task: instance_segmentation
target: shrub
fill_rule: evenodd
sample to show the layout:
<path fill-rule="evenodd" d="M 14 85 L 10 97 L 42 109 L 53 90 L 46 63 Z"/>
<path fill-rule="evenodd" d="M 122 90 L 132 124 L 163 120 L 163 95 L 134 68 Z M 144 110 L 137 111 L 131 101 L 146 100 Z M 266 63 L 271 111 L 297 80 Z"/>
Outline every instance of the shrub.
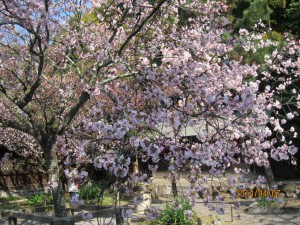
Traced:
<path fill-rule="evenodd" d="M 278 200 L 277 198 L 273 198 L 263 197 L 258 200 L 258 205 L 264 207 L 269 207 L 276 206 L 278 204 Z"/>
<path fill-rule="evenodd" d="M 80 188 L 80 193 L 79 191 L 80 198 L 82 198 L 84 200 L 93 200 L 98 198 L 100 191 L 100 190 L 99 186 L 91 184 L 92 183 L 87 183 Z"/>
<path fill-rule="evenodd" d="M 41 194 L 36 194 L 29 197 L 27 203 L 32 206 L 41 206 L 45 204 L 45 203 L 47 204 L 51 204 L 53 203 L 53 199 L 51 194 L 39 193 Z"/>
<path fill-rule="evenodd" d="M 269 0 L 269 5 L 273 8 L 286 8 L 286 0 Z"/>
<path fill-rule="evenodd" d="M 195 211 L 192 210 L 192 206 L 191 205 L 187 200 L 181 199 L 176 199 L 171 203 L 167 203 L 167 204 L 164 210 L 162 210 L 158 218 L 156 219 L 155 224 L 162 225 L 169 225 L 173 224 L 188 225 L 193 225 L 197 224 L 197 220 Z"/>

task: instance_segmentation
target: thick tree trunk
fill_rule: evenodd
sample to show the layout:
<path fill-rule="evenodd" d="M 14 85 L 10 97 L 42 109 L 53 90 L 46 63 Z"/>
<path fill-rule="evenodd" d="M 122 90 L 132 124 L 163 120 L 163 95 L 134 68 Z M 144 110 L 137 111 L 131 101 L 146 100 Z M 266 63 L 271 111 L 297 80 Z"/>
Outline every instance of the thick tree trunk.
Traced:
<path fill-rule="evenodd" d="M 67 216 L 67 212 L 65 206 L 65 202 L 64 193 L 62 188 L 62 184 L 59 180 L 59 185 L 52 189 L 52 193 L 53 199 L 54 208 L 55 216 L 58 217 L 65 217 Z"/>
<path fill-rule="evenodd" d="M 54 208 L 55 216 L 60 217 L 65 217 L 67 216 L 67 212 L 65 206 L 65 201 L 62 183 L 60 176 L 59 164 L 58 161 L 56 153 L 53 149 L 53 147 L 54 141 L 47 141 L 45 145 L 43 145 L 46 162 L 46 166 L 48 170 L 49 176 L 49 181 L 55 182 L 59 185 L 54 185 L 52 189 L 52 193 L 53 199 Z"/>
<path fill-rule="evenodd" d="M 263 166 L 265 174 L 265 176 L 267 180 L 269 187 L 270 187 L 276 184 L 272 169 L 270 165 L 267 166 Z"/>

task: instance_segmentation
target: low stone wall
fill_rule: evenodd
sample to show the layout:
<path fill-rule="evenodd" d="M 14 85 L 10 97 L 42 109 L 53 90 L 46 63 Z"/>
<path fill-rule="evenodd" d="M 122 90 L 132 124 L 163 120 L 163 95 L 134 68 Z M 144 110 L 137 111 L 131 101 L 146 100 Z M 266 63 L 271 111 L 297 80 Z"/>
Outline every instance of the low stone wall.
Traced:
<path fill-rule="evenodd" d="M 261 206 L 256 202 L 255 202 L 248 207 L 247 212 L 251 214 L 281 214 L 296 213 L 300 213 L 300 208 L 298 207 L 285 207 L 273 206 L 265 207 Z"/>
<path fill-rule="evenodd" d="M 1 212 L 1 217 L 5 217 L 8 218 L 9 222 L 9 225 L 17 225 L 18 218 L 19 219 L 31 220 L 33 221 L 43 223 L 48 223 L 51 225 L 74 225 L 74 220 L 71 218 L 61 218 L 50 216 L 43 215 L 39 215 L 10 210 L 6 210 Z"/>
<path fill-rule="evenodd" d="M 1 217 L 7 218 L 9 221 L 9 225 L 17 225 L 18 223 L 18 219 L 22 219 L 29 220 L 37 222 L 49 223 L 51 225 L 74 225 L 75 222 L 79 222 L 84 220 L 81 214 L 60 218 L 53 216 L 47 215 L 43 215 L 35 213 L 32 211 L 38 212 L 36 211 L 38 210 L 32 210 L 24 209 L 20 211 L 12 210 L 5 210 L 1 212 Z M 94 206 L 90 205 L 92 206 L 84 206 L 79 208 L 82 209 L 88 209 L 92 214 L 93 218 L 106 216 L 104 217 L 112 216 L 116 214 L 115 208 L 113 207 L 106 207 Z M 47 212 L 52 209 L 53 210 L 51 207 L 39 207 L 40 209 L 38 211 L 43 212 Z"/>

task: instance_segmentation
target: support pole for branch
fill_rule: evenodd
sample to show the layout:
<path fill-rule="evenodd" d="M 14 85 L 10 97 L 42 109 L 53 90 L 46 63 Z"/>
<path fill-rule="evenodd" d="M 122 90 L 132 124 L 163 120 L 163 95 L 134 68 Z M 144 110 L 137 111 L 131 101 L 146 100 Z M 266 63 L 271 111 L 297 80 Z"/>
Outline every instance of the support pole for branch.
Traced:
<path fill-rule="evenodd" d="M 232 204 L 230 208 L 231 212 L 231 222 L 234 222 L 234 215 L 233 206 Z"/>
<path fill-rule="evenodd" d="M 197 216 L 197 225 L 202 225 L 202 221 L 200 217 L 201 216 Z"/>
<path fill-rule="evenodd" d="M 174 178 L 172 181 L 172 190 L 173 196 L 174 198 L 178 197 L 178 195 L 176 181 Z"/>
<path fill-rule="evenodd" d="M 9 225 L 17 225 L 17 218 L 13 217 L 9 217 Z"/>
<path fill-rule="evenodd" d="M 124 223 L 124 218 L 122 216 L 121 210 L 123 209 L 119 208 L 121 207 L 117 208 L 116 215 L 116 225 L 123 225 Z"/>

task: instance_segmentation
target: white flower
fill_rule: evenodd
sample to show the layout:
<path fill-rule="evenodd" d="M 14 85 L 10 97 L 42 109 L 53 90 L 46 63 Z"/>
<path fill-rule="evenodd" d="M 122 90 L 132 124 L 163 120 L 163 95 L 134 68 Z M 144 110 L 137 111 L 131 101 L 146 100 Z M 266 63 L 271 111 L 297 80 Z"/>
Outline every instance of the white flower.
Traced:
<path fill-rule="evenodd" d="M 287 118 L 290 119 L 294 118 L 294 114 L 290 112 L 286 114 Z"/>
<path fill-rule="evenodd" d="M 283 84 L 281 84 L 275 89 L 280 90 L 285 90 L 286 88 L 287 87 Z"/>
<path fill-rule="evenodd" d="M 190 210 L 184 210 L 183 213 L 185 216 L 190 217 L 192 216 L 192 211 Z"/>
<path fill-rule="evenodd" d="M 282 119 L 281 122 L 281 124 L 285 124 L 287 121 L 284 119 Z"/>
<path fill-rule="evenodd" d="M 248 35 L 249 34 L 248 30 L 244 29 L 240 29 L 239 32 L 239 34 L 243 36 L 244 35 Z"/>
<path fill-rule="evenodd" d="M 58 182 L 52 179 L 52 181 L 51 179 L 48 183 L 48 187 L 52 189 L 52 188 L 56 188 L 58 186 Z"/>
<path fill-rule="evenodd" d="M 114 175 L 117 177 L 125 177 L 127 175 L 128 171 L 128 167 L 124 166 L 124 167 L 117 166 L 119 167 L 115 167 L 114 170 Z"/>
<path fill-rule="evenodd" d="M 177 211 L 181 209 L 182 207 L 182 205 L 181 204 L 177 204 L 179 205 L 173 208 Z"/>
<path fill-rule="evenodd" d="M 241 168 L 239 168 L 235 167 L 234 170 L 235 173 L 240 173 L 241 172 Z"/>
<path fill-rule="evenodd" d="M 266 183 L 266 180 L 264 176 L 260 176 L 260 174 L 257 180 L 256 179 L 256 183 L 258 186 L 262 186 L 262 184 Z"/>
<path fill-rule="evenodd" d="M 88 176 L 88 172 L 85 171 L 81 171 L 80 176 L 87 177 Z"/>
<path fill-rule="evenodd" d="M 291 155 L 295 155 L 298 151 L 298 148 L 292 145 L 293 146 L 289 146 L 288 151 Z"/>
<path fill-rule="evenodd" d="M 147 65 L 149 64 L 149 60 L 145 57 L 142 57 L 141 60 L 141 64 L 146 66 Z"/>

